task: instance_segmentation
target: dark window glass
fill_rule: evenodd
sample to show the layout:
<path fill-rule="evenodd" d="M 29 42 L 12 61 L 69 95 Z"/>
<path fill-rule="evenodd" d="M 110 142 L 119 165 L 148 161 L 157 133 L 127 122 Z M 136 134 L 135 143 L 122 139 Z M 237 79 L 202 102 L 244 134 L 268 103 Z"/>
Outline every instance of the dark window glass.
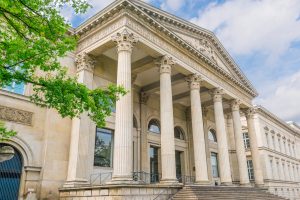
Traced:
<path fill-rule="evenodd" d="M 177 127 L 174 128 L 174 136 L 176 139 L 185 140 L 184 136 L 184 132 L 183 132 L 182 128 L 181 128 L 177 126 Z"/>
<path fill-rule="evenodd" d="M 253 164 L 252 160 L 247 160 L 248 175 L 250 180 L 254 180 L 254 175 Z"/>
<path fill-rule="evenodd" d="M 208 133 L 208 139 L 213 142 L 217 142 L 216 131 L 212 129 L 210 129 Z"/>
<path fill-rule="evenodd" d="M 249 137 L 248 132 L 244 132 L 243 134 L 244 146 L 246 149 L 250 148 L 250 141 Z"/>
<path fill-rule="evenodd" d="M 137 120 L 135 116 L 133 116 L 133 128 L 137 128 L 138 127 L 137 124 Z"/>
<path fill-rule="evenodd" d="M 95 147 L 94 158 L 94 164 L 95 166 L 106 167 L 112 167 L 112 157 L 113 137 L 113 131 L 108 129 L 97 128 L 96 131 Z"/>
<path fill-rule="evenodd" d="M 215 178 L 219 177 L 218 166 L 218 160 L 217 155 L 218 157 L 217 153 L 212 152 L 211 155 L 211 162 L 212 172 L 212 176 Z"/>
<path fill-rule="evenodd" d="M 160 134 L 160 125 L 159 121 L 155 119 L 151 119 L 148 125 L 148 130 L 151 132 L 155 133 Z"/>
<path fill-rule="evenodd" d="M 150 150 L 150 181 L 153 183 L 159 182 L 159 178 L 158 163 L 158 148 L 156 147 L 152 147 L 151 145 Z"/>

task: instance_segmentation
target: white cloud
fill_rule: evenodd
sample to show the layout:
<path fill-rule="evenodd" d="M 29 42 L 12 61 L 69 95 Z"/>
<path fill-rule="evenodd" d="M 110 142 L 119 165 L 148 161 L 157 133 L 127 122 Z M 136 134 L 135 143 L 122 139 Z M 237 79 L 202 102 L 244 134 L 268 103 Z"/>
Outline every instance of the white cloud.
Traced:
<path fill-rule="evenodd" d="M 300 0 L 231 0 L 222 4 L 212 3 L 203 10 L 199 11 L 198 16 L 190 21 L 215 32 L 225 46 L 227 48 L 233 53 L 237 55 L 243 55 L 258 52 L 268 55 L 270 58 L 279 56 L 289 48 L 292 42 L 300 40 L 300 23 L 299 19 L 300 9 Z"/>
<path fill-rule="evenodd" d="M 185 1 L 186 0 L 166 0 L 161 4 L 160 8 L 161 6 L 161 9 L 166 10 L 177 11 L 184 5 Z"/>
<path fill-rule="evenodd" d="M 265 89 L 266 95 L 260 97 L 255 100 L 255 103 L 262 105 L 268 109 L 272 112 L 276 114 L 281 118 L 287 121 L 289 120 L 296 121 L 300 125 L 300 70 L 294 74 L 290 76 L 285 77 L 275 82 L 269 82 L 269 87 Z"/>

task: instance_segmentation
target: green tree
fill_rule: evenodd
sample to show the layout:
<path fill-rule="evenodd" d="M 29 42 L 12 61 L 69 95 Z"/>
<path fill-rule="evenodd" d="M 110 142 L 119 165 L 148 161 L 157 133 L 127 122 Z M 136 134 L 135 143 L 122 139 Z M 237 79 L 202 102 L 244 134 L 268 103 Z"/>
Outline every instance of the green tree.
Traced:
<path fill-rule="evenodd" d="M 103 126 L 105 122 L 105 117 L 111 114 L 111 110 L 120 95 L 124 95 L 126 92 L 121 86 L 111 85 L 107 88 L 90 90 L 83 84 L 77 82 L 76 77 L 71 77 L 67 75 L 66 66 L 61 66 L 59 59 L 75 49 L 78 38 L 72 33 L 70 24 L 61 16 L 60 9 L 66 6 L 70 6 L 74 9 L 75 13 L 84 13 L 91 6 L 84 0 L 0 0 L 0 88 L 9 85 L 13 82 L 19 83 L 32 84 L 34 92 L 30 97 L 31 101 L 39 106 L 56 109 L 62 117 L 75 117 L 87 111 L 91 119 L 96 122 L 97 126 Z M 0 129 L 0 139 L 14 135 L 14 132 L 2 127 Z"/>

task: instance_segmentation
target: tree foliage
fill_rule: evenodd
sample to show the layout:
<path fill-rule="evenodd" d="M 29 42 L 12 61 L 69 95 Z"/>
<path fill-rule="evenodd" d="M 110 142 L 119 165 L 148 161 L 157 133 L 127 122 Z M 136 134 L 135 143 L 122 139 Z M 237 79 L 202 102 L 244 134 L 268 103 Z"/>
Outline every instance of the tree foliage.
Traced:
<path fill-rule="evenodd" d="M 126 93 L 122 87 L 111 85 L 105 89 L 98 89 L 90 90 L 83 84 L 77 82 L 76 77 L 72 77 L 68 76 L 66 66 L 61 66 L 59 59 L 75 49 L 77 40 L 76 36 L 72 34 L 72 29 L 60 13 L 60 9 L 65 6 L 71 6 L 77 14 L 85 12 L 91 6 L 84 0 L 0 0 L 0 88 L 9 85 L 13 82 L 19 83 L 32 84 L 34 93 L 30 97 L 31 101 L 42 107 L 53 108 L 57 110 L 62 117 L 75 117 L 86 111 L 92 119 L 99 126 L 104 126 L 104 121 L 106 116 L 110 115 L 111 110 L 119 96 Z M 3 127 L 2 134 L 7 130 Z"/>

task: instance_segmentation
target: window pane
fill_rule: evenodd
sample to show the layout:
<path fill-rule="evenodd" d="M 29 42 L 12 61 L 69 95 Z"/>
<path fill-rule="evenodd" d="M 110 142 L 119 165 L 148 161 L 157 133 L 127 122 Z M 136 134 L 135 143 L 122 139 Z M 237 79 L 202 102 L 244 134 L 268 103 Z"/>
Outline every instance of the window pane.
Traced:
<path fill-rule="evenodd" d="M 248 176 L 250 180 L 254 180 L 254 175 L 253 164 L 252 160 L 247 160 L 248 175 Z"/>
<path fill-rule="evenodd" d="M 184 140 L 184 135 L 183 130 L 179 127 L 178 126 L 174 128 L 174 137 L 177 139 Z"/>
<path fill-rule="evenodd" d="M 214 178 L 220 177 L 219 176 L 218 169 L 218 166 L 217 153 L 211 153 L 211 160 L 212 174 Z"/>
<path fill-rule="evenodd" d="M 208 139 L 213 142 L 217 142 L 217 139 L 215 130 L 211 129 L 210 129 L 208 133 Z"/>
<path fill-rule="evenodd" d="M 156 120 L 150 120 L 148 127 L 148 130 L 151 132 L 160 134 L 160 126 L 158 121 Z"/>
<path fill-rule="evenodd" d="M 103 129 L 97 128 L 96 134 L 95 145 L 94 160 L 94 164 L 95 166 L 108 167 L 112 167 L 112 131 L 107 129 Z"/>
<path fill-rule="evenodd" d="M 21 83 L 17 84 L 16 82 L 12 82 L 12 84 L 7 86 L 3 86 L 5 87 L 3 89 L 7 91 L 23 95 L 25 90 L 25 86 L 24 83 Z"/>

